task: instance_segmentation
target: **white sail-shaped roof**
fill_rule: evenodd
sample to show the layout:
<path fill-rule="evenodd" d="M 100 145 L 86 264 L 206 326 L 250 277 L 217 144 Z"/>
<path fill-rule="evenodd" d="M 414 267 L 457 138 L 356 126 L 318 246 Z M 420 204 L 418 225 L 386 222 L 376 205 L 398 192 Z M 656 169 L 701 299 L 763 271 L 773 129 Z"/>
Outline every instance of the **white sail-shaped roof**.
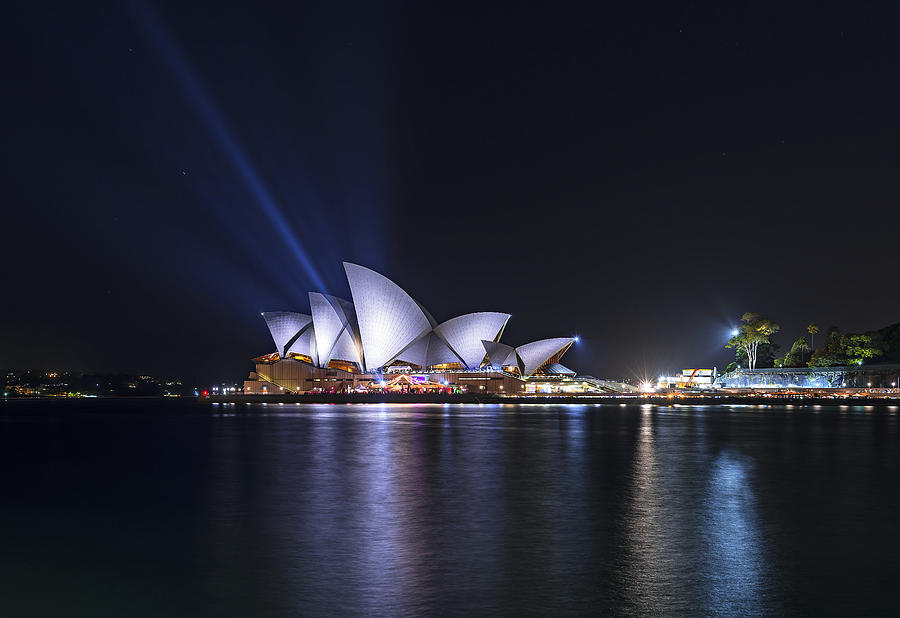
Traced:
<path fill-rule="evenodd" d="M 429 345 L 433 337 L 432 333 L 427 333 L 408 346 L 408 347 L 400 352 L 396 357 L 398 360 L 413 364 L 423 368 L 427 366 L 427 358 Z"/>
<path fill-rule="evenodd" d="M 288 349 L 301 332 L 311 324 L 312 320 L 312 316 L 294 312 L 276 311 L 274 312 L 265 312 L 262 314 L 272 337 L 276 345 L 277 351 L 279 355 L 286 356 Z"/>
<path fill-rule="evenodd" d="M 514 347 L 495 341 L 483 340 L 481 343 L 492 365 L 499 367 L 510 366 L 519 366 Z"/>
<path fill-rule="evenodd" d="M 426 364 L 428 366 L 443 364 L 457 363 L 464 364 L 461 358 L 438 336 L 433 333 L 431 333 Z"/>
<path fill-rule="evenodd" d="M 355 317 L 352 303 L 336 297 L 316 292 L 309 292 L 309 298 L 313 322 L 315 326 L 315 333 L 316 343 L 319 354 L 319 365 L 326 368 L 329 362 L 335 358 L 358 363 L 362 366 L 362 361 L 355 337 Z"/>
<path fill-rule="evenodd" d="M 330 297 L 331 302 L 337 304 L 340 311 L 347 321 L 345 328 L 345 333 L 339 337 L 331 357 L 343 360 L 350 360 L 357 363 L 362 369 L 364 357 L 357 318 L 354 305 L 350 301 L 335 297 Z M 351 344 L 353 349 L 348 348 Z"/>
<path fill-rule="evenodd" d="M 464 364 L 462 359 L 454 353 L 448 345 L 433 332 L 429 332 L 414 342 L 396 356 L 398 360 L 408 362 L 426 368 L 434 365 L 455 363 Z"/>
<path fill-rule="evenodd" d="M 485 355 L 483 340 L 495 340 L 499 337 L 511 314 L 495 312 L 477 312 L 459 316 L 446 321 L 436 327 L 434 331 L 462 360 L 465 367 L 471 369 L 479 368 Z"/>
<path fill-rule="evenodd" d="M 359 348 L 350 331 L 346 329 L 340 333 L 337 341 L 331 351 L 328 361 L 335 360 L 335 359 L 357 363 L 362 368 L 362 359 L 359 353 Z M 320 356 L 321 366 L 327 367 L 327 363 L 323 362 Z"/>
<path fill-rule="evenodd" d="M 387 365 L 406 347 L 431 330 L 431 323 L 419 305 L 404 290 L 382 275 L 368 268 L 345 262 L 344 266 L 350 288 L 358 322 L 364 357 L 365 370 L 370 371 Z"/>
<path fill-rule="evenodd" d="M 574 342 L 574 338 L 554 338 L 541 340 L 520 346 L 515 349 L 516 353 L 522 361 L 523 366 L 521 371 L 524 376 L 530 376 L 553 356 L 559 353 L 563 353 Z"/>
<path fill-rule="evenodd" d="M 289 347 L 285 354 L 297 354 L 307 356 L 311 359 L 313 365 L 318 366 L 318 358 L 315 331 L 311 323 L 310 326 L 301 332 Z"/>

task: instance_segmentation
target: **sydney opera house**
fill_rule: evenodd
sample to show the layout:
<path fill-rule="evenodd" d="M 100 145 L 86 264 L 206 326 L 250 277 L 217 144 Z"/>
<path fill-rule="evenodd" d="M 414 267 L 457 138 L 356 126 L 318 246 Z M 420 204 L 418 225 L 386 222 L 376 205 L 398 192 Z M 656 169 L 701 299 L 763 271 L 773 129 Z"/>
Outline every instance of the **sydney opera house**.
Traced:
<path fill-rule="evenodd" d="M 576 373 L 560 364 L 560 359 L 575 341 L 573 337 L 551 338 L 515 346 L 500 341 L 510 315 L 502 312 L 476 312 L 458 316 L 438 323 L 427 310 L 395 283 L 373 270 L 351 263 L 343 263 L 353 300 L 347 300 L 319 292 L 309 292 L 310 313 L 277 311 L 262 313 L 275 345 L 275 352 L 254 359 L 256 367 L 245 384 L 243 392 L 254 394 L 274 393 L 344 392 L 383 387 L 402 377 L 404 385 L 437 385 L 447 391 L 516 394 L 540 392 L 582 392 L 591 389 L 589 384 L 576 378 Z"/>

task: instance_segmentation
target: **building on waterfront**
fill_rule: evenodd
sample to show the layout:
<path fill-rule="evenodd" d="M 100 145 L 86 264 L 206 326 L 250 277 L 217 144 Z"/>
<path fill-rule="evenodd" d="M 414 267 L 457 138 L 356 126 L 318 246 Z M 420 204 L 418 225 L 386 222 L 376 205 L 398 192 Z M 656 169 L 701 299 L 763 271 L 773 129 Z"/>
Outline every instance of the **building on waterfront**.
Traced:
<path fill-rule="evenodd" d="M 469 313 L 439 322 L 404 290 L 386 277 L 366 267 L 344 262 L 344 268 L 350 288 L 351 301 L 315 291 L 309 293 L 310 314 L 286 311 L 262 313 L 275 345 L 275 351 L 254 359 L 255 370 L 244 384 L 244 393 L 272 393 L 341 392 L 385 387 L 395 374 L 404 374 L 416 384 L 439 384 L 458 391 L 503 394 L 598 392 L 611 389 L 605 382 L 578 374 L 561 364 L 561 359 L 576 340 L 572 337 L 557 337 L 514 346 L 499 341 L 511 314 L 491 311 Z"/>
<path fill-rule="evenodd" d="M 782 389 L 789 388 L 836 389 L 894 389 L 900 387 L 900 364 L 861 365 L 799 368 L 738 369 L 719 376 L 717 384 L 725 388 Z"/>
<path fill-rule="evenodd" d="M 715 368 L 711 369 L 691 368 L 682 370 L 681 374 L 670 376 L 663 375 L 658 377 L 657 388 L 693 388 L 704 389 L 713 388 L 717 378 L 717 372 Z"/>

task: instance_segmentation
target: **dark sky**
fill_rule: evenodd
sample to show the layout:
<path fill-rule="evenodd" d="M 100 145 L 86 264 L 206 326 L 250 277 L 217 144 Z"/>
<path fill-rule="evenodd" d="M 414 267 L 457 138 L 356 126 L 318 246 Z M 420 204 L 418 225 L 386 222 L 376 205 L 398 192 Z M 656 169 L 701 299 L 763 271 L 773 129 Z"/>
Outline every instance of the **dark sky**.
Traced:
<path fill-rule="evenodd" d="M 125 2 L 17 2 L 4 10 L 2 254 L 5 274 L 0 312 L 0 366 L 180 374 L 200 380 L 244 378 L 251 357 L 273 349 L 260 310 L 308 310 L 306 292 L 315 288 L 348 297 L 341 260 L 368 265 L 394 279 L 441 320 L 469 311 L 498 310 L 513 313 L 503 340 L 515 345 L 542 337 L 581 335 L 565 362 L 582 373 L 636 378 L 685 367 L 726 365 L 732 354 L 721 348 L 741 312 L 756 310 L 782 323 L 782 346 L 804 333 L 807 322 L 862 331 L 900 321 L 900 175 L 900 40 L 893 3 L 603 3 L 399 3 Z"/>

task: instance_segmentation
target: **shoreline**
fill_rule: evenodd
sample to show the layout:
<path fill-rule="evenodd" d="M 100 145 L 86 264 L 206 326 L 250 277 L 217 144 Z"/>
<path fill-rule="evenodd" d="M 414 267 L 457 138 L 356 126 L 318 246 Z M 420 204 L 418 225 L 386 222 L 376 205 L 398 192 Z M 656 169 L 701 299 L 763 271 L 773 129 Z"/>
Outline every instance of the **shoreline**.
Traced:
<path fill-rule="evenodd" d="M 467 394 L 441 395 L 390 393 L 366 393 L 364 394 L 248 395 L 237 394 L 224 395 L 169 397 L 162 396 L 56 397 L 34 396 L 0 398 L 0 408 L 4 402 L 76 402 L 101 401 L 105 402 L 146 400 L 177 401 L 208 407 L 219 404 L 231 405 L 240 404 L 308 404 L 319 405 L 356 404 L 415 405 L 419 404 L 516 405 L 608 405 L 631 406 L 645 405 L 666 406 L 689 406 L 712 405 L 753 406 L 782 405 L 840 407 L 852 406 L 900 406 L 900 394 L 854 396 L 832 396 L 793 394 L 729 394 L 717 395 L 691 394 L 643 396 L 630 394 L 577 396 L 512 396 Z"/>
<path fill-rule="evenodd" d="M 670 397 L 664 396 L 617 395 L 573 396 L 510 396 L 469 394 L 441 395 L 386 393 L 360 394 L 257 395 L 213 395 L 196 398 L 200 404 L 298 404 L 467 404 L 482 405 L 486 404 L 535 405 L 550 404 L 585 405 L 594 404 L 649 405 L 766 405 L 777 404 L 842 406 L 849 405 L 900 405 L 900 396 L 832 397 L 796 395 L 686 395 Z"/>

